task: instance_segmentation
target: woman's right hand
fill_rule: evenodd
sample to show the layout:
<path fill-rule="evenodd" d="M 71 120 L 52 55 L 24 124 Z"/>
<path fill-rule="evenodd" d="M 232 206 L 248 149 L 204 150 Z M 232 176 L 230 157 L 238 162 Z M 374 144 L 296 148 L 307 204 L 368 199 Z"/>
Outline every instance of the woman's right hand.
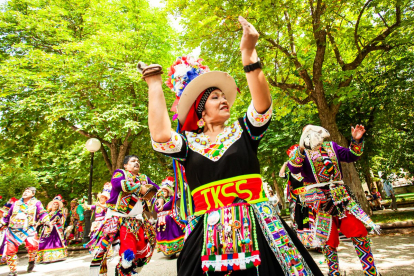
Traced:
<path fill-rule="evenodd" d="M 243 33 L 240 45 L 240 51 L 253 52 L 253 49 L 254 50 L 259 37 L 259 33 L 258 32 L 253 25 L 249 23 L 246 19 L 241 16 L 240 15 L 238 19 L 240 24 L 241 24 L 243 29 Z"/>

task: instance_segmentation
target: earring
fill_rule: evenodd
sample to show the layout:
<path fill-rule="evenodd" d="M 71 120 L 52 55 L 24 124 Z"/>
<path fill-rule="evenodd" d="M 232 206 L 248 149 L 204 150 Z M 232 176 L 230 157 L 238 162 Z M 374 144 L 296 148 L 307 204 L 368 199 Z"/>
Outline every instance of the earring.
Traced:
<path fill-rule="evenodd" d="M 197 121 L 197 125 L 199 128 L 203 128 L 205 126 L 205 122 L 202 117 L 201 119 Z"/>

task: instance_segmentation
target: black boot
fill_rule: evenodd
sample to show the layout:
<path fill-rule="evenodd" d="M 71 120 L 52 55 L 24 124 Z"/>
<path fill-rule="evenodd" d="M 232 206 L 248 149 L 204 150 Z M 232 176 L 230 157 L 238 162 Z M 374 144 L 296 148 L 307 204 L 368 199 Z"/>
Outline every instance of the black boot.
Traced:
<path fill-rule="evenodd" d="M 33 271 L 35 265 L 35 261 L 30 261 L 28 266 L 27 271 L 29 273 Z"/>
<path fill-rule="evenodd" d="M 17 272 L 11 272 L 7 275 L 10 276 L 17 276 Z"/>

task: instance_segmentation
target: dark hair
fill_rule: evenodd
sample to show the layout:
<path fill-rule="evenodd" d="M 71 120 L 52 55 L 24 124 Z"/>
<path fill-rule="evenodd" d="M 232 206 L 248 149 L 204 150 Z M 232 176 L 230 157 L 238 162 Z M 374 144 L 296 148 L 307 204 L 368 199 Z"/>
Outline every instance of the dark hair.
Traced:
<path fill-rule="evenodd" d="M 368 191 L 363 191 L 366 193 L 368 193 Z"/>
<path fill-rule="evenodd" d="M 129 160 L 134 157 L 138 159 L 139 161 L 139 157 L 136 155 L 129 155 L 125 156 L 123 163 L 123 165 L 124 165 L 128 164 Z"/>

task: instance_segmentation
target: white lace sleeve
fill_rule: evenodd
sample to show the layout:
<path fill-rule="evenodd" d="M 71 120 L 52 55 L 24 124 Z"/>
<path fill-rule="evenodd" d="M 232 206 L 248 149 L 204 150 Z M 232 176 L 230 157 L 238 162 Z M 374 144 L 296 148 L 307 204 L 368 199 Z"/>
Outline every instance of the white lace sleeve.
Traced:
<path fill-rule="evenodd" d="M 272 113 L 272 104 L 269 108 L 264 114 L 259 114 L 255 109 L 252 101 L 247 111 L 247 116 L 250 123 L 255 127 L 260 127 L 264 125 L 270 120 Z"/>
<path fill-rule="evenodd" d="M 159 152 L 168 154 L 180 152 L 182 148 L 183 144 L 183 138 L 176 132 L 172 130 L 171 131 L 171 137 L 169 141 L 162 143 L 156 142 L 151 138 L 152 145 L 154 150 Z"/>

